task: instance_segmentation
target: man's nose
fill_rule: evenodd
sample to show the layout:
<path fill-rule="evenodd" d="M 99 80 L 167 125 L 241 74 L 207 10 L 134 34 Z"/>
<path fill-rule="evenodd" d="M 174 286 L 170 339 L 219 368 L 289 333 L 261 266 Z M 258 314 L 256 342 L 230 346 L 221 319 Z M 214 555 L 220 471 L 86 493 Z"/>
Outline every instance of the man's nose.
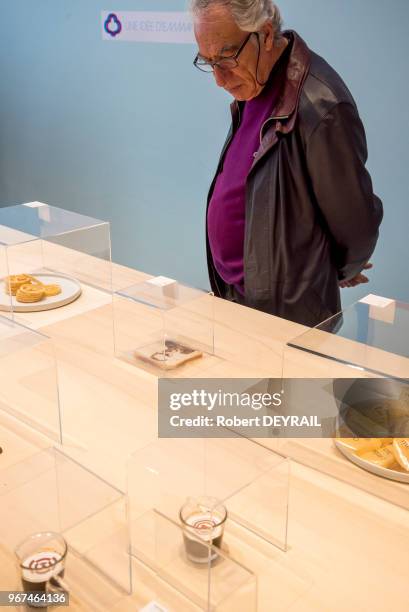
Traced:
<path fill-rule="evenodd" d="M 223 70 L 216 65 L 215 65 L 213 69 L 214 71 L 214 76 L 217 86 L 222 87 L 224 87 L 226 83 L 226 71 Z"/>

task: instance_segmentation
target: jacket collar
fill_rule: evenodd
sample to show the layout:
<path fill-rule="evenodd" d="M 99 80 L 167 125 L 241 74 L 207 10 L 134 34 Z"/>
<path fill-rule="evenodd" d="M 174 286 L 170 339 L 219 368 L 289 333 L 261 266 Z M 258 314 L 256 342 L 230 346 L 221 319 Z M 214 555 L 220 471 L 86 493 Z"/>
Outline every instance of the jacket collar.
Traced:
<path fill-rule="evenodd" d="M 291 131 L 294 127 L 302 89 L 305 80 L 309 71 L 311 54 L 309 49 L 301 37 L 295 31 L 286 31 L 282 34 L 287 38 L 293 41 L 292 48 L 287 63 L 286 74 L 281 86 L 281 92 L 277 97 L 277 101 L 273 109 L 270 117 L 267 121 L 276 120 L 276 131 L 287 133 Z M 237 127 L 239 119 L 240 105 L 239 101 L 234 101 L 231 105 L 231 109 L 233 120 L 233 125 Z"/>

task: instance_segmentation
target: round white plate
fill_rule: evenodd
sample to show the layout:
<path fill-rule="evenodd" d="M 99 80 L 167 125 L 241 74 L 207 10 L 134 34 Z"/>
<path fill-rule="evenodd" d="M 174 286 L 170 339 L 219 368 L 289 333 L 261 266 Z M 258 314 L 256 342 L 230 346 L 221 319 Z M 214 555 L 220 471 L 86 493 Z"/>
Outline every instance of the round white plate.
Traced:
<path fill-rule="evenodd" d="M 41 273 L 32 275 L 44 284 L 59 284 L 61 288 L 61 293 L 55 296 L 47 297 L 38 302 L 30 303 L 22 303 L 17 301 L 15 296 L 11 296 L 5 293 L 5 284 L 4 280 L 0 280 L 0 311 L 11 311 L 23 313 L 26 312 L 37 312 L 50 310 L 64 306 L 76 300 L 81 294 L 82 290 L 80 284 L 74 279 L 67 277 L 54 274 L 45 274 Z"/>
<path fill-rule="evenodd" d="M 402 470 L 402 471 L 395 470 L 378 466 L 365 460 L 361 457 L 357 455 L 344 444 L 341 441 L 334 439 L 335 446 L 351 461 L 360 467 L 379 476 L 404 483 L 409 483 L 409 473 Z"/>

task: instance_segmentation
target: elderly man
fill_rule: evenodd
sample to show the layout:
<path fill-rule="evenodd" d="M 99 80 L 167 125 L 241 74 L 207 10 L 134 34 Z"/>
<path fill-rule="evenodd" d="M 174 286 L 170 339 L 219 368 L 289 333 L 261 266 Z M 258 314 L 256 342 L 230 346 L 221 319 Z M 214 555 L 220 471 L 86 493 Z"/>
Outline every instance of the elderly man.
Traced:
<path fill-rule="evenodd" d="M 340 310 L 340 287 L 353 286 L 369 279 L 361 272 L 372 266 L 368 262 L 377 242 L 378 228 L 382 219 L 382 203 L 373 193 L 371 179 L 365 167 L 367 152 L 365 134 L 354 100 L 340 76 L 293 31 L 281 31 L 280 9 L 270 0 L 191 0 L 198 51 L 194 64 L 200 70 L 213 73 L 216 83 L 233 96 L 232 123 L 208 197 L 207 222 L 207 252 L 211 285 L 216 295 L 312 327 Z"/>

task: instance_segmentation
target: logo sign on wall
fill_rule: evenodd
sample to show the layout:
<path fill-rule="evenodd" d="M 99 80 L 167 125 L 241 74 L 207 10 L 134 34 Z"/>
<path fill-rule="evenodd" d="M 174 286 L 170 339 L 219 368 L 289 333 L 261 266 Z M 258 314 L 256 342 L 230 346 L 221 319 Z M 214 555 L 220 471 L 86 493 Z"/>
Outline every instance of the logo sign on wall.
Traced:
<path fill-rule="evenodd" d="M 188 12 L 153 12 L 131 11 L 103 11 L 101 15 L 102 27 L 102 36 L 104 40 L 119 41 L 153 42 L 166 43 L 185 43 L 190 44 L 195 42 L 193 30 L 193 24 L 191 16 Z"/>

